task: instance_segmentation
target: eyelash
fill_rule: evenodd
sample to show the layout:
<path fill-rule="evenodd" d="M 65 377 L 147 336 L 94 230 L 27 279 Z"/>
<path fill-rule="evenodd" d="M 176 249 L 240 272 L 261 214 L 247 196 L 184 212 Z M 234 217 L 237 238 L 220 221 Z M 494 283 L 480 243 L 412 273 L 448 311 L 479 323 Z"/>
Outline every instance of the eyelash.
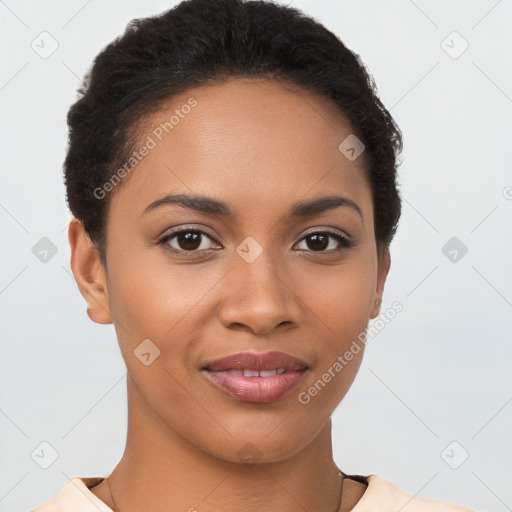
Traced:
<path fill-rule="evenodd" d="M 211 235 L 205 231 L 198 228 L 187 228 L 174 231 L 166 235 L 157 242 L 157 245 L 162 245 L 167 250 L 174 253 L 183 253 L 191 256 L 201 252 L 207 252 L 216 249 L 210 249 L 201 251 L 197 250 L 193 250 L 189 251 L 166 247 L 165 244 L 179 234 L 191 232 L 198 233 L 205 236 L 211 240 L 217 243 Z M 310 250 L 310 252 L 320 254 L 324 253 L 327 254 L 335 252 L 340 252 L 352 248 L 355 244 L 348 238 L 336 232 L 326 229 L 312 232 L 309 233 L 299 240 L 298 244 L 310 236 L 317 234 L 327 234 L 338 242 L 342 246 L 341 249 L 325 251 L 316 251 Z"/>

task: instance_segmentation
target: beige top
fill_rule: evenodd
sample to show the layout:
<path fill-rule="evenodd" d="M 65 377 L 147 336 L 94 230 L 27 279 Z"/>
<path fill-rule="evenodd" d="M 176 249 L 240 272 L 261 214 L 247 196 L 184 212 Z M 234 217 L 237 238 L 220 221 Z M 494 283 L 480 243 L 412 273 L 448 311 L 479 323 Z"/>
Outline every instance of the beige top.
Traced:
<path fill-rule="evenodd" d="M 367 484 L 367 488 L 363 495 L 351 512 L 476 512 L 476 511 L 449 503 L 437 500 L 415 496 L 399 488 L 375 474 L 367 476 L 355 475 L 347 475 L 347 477 Z M 65 485 L 57 496 L 35 508 L 30 512 L 114 512 L 110 508 L 88 489 L 100 483 L 105 478 L 101 477 L 74 477 Z"/>

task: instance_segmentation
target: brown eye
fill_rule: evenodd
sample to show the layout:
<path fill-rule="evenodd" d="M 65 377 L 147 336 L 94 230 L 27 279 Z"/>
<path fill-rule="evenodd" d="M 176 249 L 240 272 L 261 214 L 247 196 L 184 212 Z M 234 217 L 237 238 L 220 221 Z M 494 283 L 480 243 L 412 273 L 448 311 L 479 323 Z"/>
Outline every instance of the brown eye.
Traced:
<path fill-rule="evenodd" d="M 345 237 L 339 234 L 328 231 L 318 231 L 307 235 L 300 241 L 306 243 L 306 250 L 310 250 L 316 252 L 328 252 L 350 248 L 354 244 Z M 336 248 L 337 243 L 343 249 Z M 336 243 L 331 243 L 331 240 L 335 240 Z"/>
<path fill-rule="evenodd" d="M 168 245 L 173 249 L 177 251 L 188 252 L 198 252 L 201 250 L 207 250 L 213 248 L 208 246 L 208 242 L 204 240 L 206 238 L 211 241 L 213 241 L 212 237 L 207 233 L 198 229 L 185 229 L 176 231 L 162 238 L 158 243 L 164 245 Z"/>

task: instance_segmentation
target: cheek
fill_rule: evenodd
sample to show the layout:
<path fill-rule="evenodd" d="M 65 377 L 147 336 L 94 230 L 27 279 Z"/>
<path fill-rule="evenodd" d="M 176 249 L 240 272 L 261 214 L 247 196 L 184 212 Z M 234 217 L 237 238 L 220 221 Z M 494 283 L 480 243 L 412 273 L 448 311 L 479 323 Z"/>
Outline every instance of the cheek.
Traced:
<path fill-rule="evenodd" d="M 112 292 L 109 287 L 111 311 L 115 321 L 123 325 L 130 334 L 137 337 L 153 337 L 162 341 L 172 336 L 172 332 L 181 328 L 183 322 L 194 316 L 198 307 L 200 308 L 209 291 L 223 276 L 222 269 L 214 266 L 200 270 L 193 265 L 172 263 L 160 254 L 156 259 L 131 254 L 119 259 L 113 270 L 111 278 Z M 159 252 L 156 247 L 153 252 Z"/>
<path fill-rule="evenodd" d="M 318 419 L 317 425 L 322 425 L 329 417 L 349 390 L 358 372 L 364 353 L 364 333 L 368 323 L 374 299 L 375 281 L 371 264 L 348 265 L 344 268 L 338 268 L 313 297 L 316 301 L 310 305 L 313 311 L 318 312 L 313 321 L 318 328 L 312 330 L 316 346 L 321 345 L 321 349 L 316 351 L 318 357 L 317 362 L 306 383 L 297 394 L 297 400 L 309 415 Z"/>
<path fill-rule="evenodd" d="M 328 340 L 331 340 L 338 349 L 349 340 L 361 333 L 367 326 L 375 298 L 376 280 L 375 267 L 372 261 L 362 257 L 357 257 L 347 264 L 325 270 L 315 276 L 316 286 L 311 286 L 312 278 L 305 276 L 303 282 L 308 285 L 301 288 L 300 297 L 305 297 L 305 302 L 315 314 L 313 318 Z"/>
<path fill-rule="evenodd" d="M 195 265 L 171 262 L 156 247 L 149 259 L 146 250 L 128 252 L 128 247 L 120 247 L 116 253 L 111 252 L 113 262 L 109 285 L 110 305 L 115 324 L 119 324 L 118 334 L 121 346 L 131 350 L 145 338 L 153 339 L 165 352 L 169 352 L 168 341 L 173 340 L 173 353 L 179 352 L 179 348 L 193 332 L 197 333 L 208 321 L 208 316 L 212 314 L 212 299 L 222 297 L 229 301 L 230 292 L 223 287 L 222 279 L 228 269 L 225 265 L 215 264 Z M 309 264 L 299 265 L 285 279 L 304 310 L 301 328 L 315 336 L 315 343 L 321 343 L 324 347 L 322 359 L 344 351 L 346 346 L 366 328 L 373 304 L 376 282 L 375 265 L 368 251 L 357 250 L 344 264 L 327 266 Z"/>

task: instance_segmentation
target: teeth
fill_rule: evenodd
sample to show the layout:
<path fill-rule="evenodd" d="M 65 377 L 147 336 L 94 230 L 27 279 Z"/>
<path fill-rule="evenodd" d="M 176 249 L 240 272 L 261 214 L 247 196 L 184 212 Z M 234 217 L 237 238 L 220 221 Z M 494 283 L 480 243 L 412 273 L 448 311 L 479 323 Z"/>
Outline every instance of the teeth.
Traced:
<path fill-rule="evenodd" d="M 245 377 L 268 377 L 276 375 L 285 373 L 285 369 L 279 368 L 281 369 L 276 369 L 264 371 L 242 370 L 230 370 L 230 372 L 236 375 L 242 375 Z"/>
<path fill-rule="evenodd" d="M 244 368 L 243 372 L 243 376 L 246 377 L 258 377 L 259 375 L 258 371 L 254 371 L 246 370 Z"/>

